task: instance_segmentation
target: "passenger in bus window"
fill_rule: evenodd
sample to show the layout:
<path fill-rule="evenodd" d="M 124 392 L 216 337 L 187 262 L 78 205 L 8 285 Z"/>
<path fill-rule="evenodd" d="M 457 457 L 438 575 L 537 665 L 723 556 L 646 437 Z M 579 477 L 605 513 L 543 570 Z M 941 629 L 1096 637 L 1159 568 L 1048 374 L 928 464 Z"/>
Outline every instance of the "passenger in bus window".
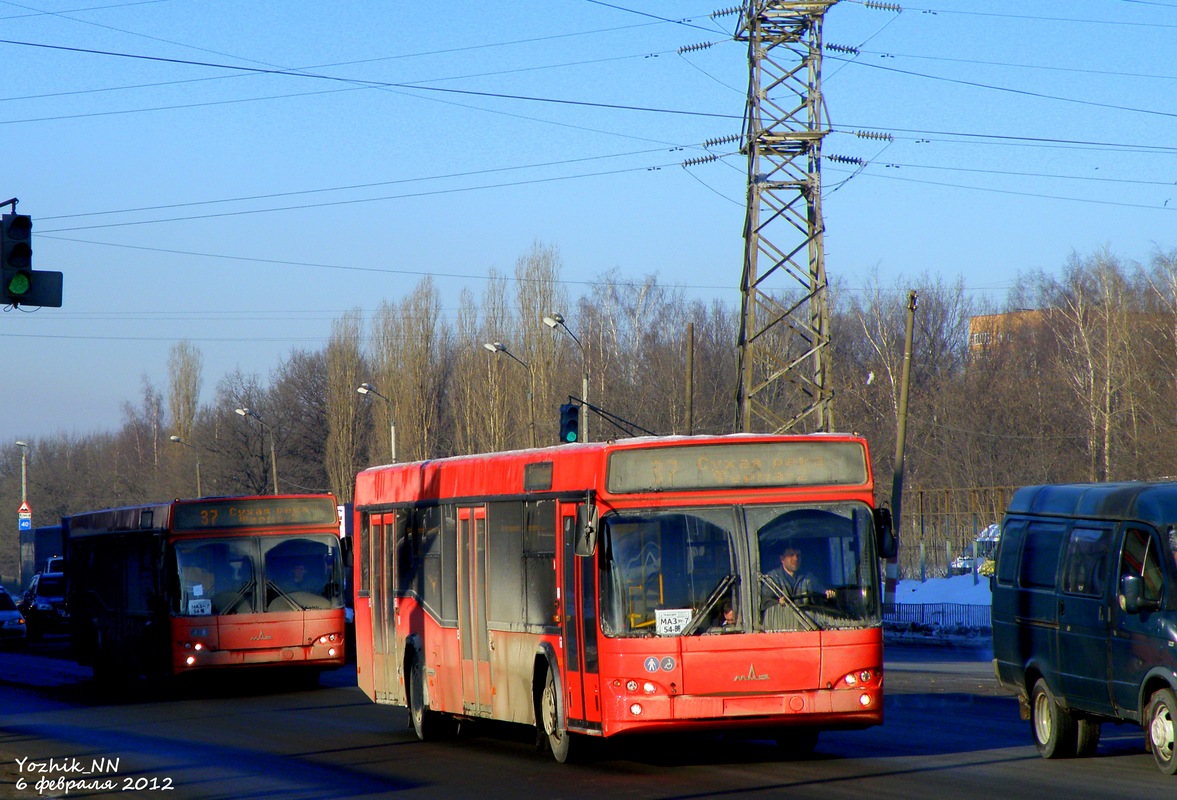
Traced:
<path fill-rule="evenodd" d="M 793 547 L 787 547 L 779 554 L 780 566 L 769 571 L 766 575 L 773 585 L 780 588 L 791 599 L 798 601 L 812 600 L 820 598 L 833 599 L 836 594 L 834 590 L 824 588 L 814 575 L 800 570 L 801 556 L 799 550 Z M 762 590 L 762 606 L 771 605 L 774 600 L 779 604 L 785 605 L 785 597 L 778 596 L 766 585 Z"/>
<path fill-rule="evenodd" d="M 725 601 L 722 606 L 720 625 L 721 628 L 735 627 L 737 624 L 737 617 L 731 601 Z"/>

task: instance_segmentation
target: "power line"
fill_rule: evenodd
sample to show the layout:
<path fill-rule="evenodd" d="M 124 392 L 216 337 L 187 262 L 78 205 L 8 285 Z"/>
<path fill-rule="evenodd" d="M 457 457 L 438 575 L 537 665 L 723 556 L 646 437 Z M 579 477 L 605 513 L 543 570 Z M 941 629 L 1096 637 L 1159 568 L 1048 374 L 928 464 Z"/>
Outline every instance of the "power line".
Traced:
<path fill-rule="evenodd" d="M 418 85 L 413 83 L 380 81 L 368 79 L 347 78 L 285 69 L 273 69 L 239 66 L 181 59 L 141 55 L 4 39 L 0 39 L 0 44 L 4 44 L 154 62 L 230 70 L 245 73 L 307 78 L 352 84 L 360 87 L 379 88 L 394 88 L 410 91 L 429 92 L 495 99 L 603 109 L 722 119 L 740 119 L 730 114 L 672 109 L 533 96 Z"/>
<path fill-rule="evenodd" d="M 863 67 L 932 80 L 1039 99 L 1045 99 L 1093 107 L 1173 118 L 1177 116 L 1177 112 L 1164 111 L 1150 108 L 1141 108 L 1061 96 L 961 79 L 944 77 L 867 62 L 827 54 L 825 58 L 848 63 Z"/>

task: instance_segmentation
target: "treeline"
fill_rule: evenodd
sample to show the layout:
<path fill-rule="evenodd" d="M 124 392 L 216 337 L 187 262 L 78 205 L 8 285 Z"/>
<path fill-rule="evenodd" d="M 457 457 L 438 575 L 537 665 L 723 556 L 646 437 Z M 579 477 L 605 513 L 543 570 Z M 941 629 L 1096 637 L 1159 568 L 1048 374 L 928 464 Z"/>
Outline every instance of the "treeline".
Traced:
<path fill-rule="evenodd" d="M 733 432 L 736 424 L 738 310 L 733 304 L 699 302 L 652 276 L 633 282 L 613 273 L 598 277 L 581 297 L 569 297 L 557 248 L 538 244 L 516 262 L 513 276 L 492 275 L 481 297 L 463 293 L 456 319 L 445 318 L 436 286 L 426 277 L 403 300 L 382 303 L 368 319 L 357 309 L 336 320 L 326 348 L 294 351 L 266 377 L 237 371 L 220 377 L 211 404 L 199 403 L 205 378 L 200 350 L 184 341 L 171 348 L 166 388 L 145 381 L 118 431 L 28 438 L 29 499 L 40 525 L 69 513 L 197 493 L 225 495 L 272 492 L 275 463 L 280 492 L 329 490 L 349 501 L 356 471 L 391 460 L 393 422 L 397 459 L 403 461 L 556 443 L 559 404 L 581 394 L 582 365 L 588 368 L 590 403 L 647 430 L 665 434 Z M 864 434 L 871 443 L 880 502 L 889 502 L 908 291 L 918 292 L 906 450 L 903 567 L 911 575 L 921 539 L 942 573 L 949 546 L 958 552 L 976 529 L 997 520 L 1009 488 L 1029 483 L 1154 478 L 1177 473 L 1177 253 L 1155 255 L 1147 265 L 1127 263 L 1106 252 L 1070 259 L 1057 275 L 1023 275 L 1002 307 L 966 291 L 963 281 L 925 275 L 885 287 L 877 279 L 864 289 L 831 286 L 833 427 Z M 0 455 L 0 507 L 15 509 L 20 501 L 20 449 L 8 447 Z M 14 577 L 18 548 L 14 523 L 0 533 L 0 575 Z M 593 415 L 589 428 L 593 440 L 627 435 L 622 429 Z M 970 319 L 995 313 L 1000 316 L 970 348 Z M 554 312 L 562 313 L 580 343 L 541 321 Z M 687 348 L 693 351 L 693 400 L 688 407 Z M 362 382 L 376 389 L 364 396 L 355 390 Z M 493 342 L 503 342 L 507 352 L 486 349 Z"/>

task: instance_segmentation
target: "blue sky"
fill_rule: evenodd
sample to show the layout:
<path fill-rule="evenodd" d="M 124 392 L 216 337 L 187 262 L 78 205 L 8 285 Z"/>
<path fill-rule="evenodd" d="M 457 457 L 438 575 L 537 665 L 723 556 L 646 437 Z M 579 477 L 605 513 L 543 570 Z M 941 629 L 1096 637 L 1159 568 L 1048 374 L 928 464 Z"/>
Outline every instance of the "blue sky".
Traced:
<path fill-rule="evenodd" d="M 737 302 L 743 247 L 745 161 L 732 145 L 716 148 L 717 162 L 684 168 L 683 160 L 706 154 L 703 141 L 739 133 L 748 78 L 746 46 L 731 39 L 735 17 L 710 18 L 715 7 L 677 0 L 418 3 L 184 0 L 65 2 L 1 2 L 0 193 L 34 218 L 34 267 L 64 272 L 64 307 L 0 314 L 0 441 L 114 429 L 124 402 L 139 402 L 143 375 L 164 390 L 168 349 L 179 339 L 191 340 L 204 354 L 206 401 L 220 378 L 234 369 L 266 376 L 293 349 L 322 347 L 340 313 L 398 299 L 431 273 L 452 317 L 463 286 L 480 294 L 490 270 L 507 274 L 536 241 L 559 248 L 572 297 L 605 271 L 685 287 L 689 296 Z M 823 150 L 867 161 L 861 170 L 827 160 L 824 166 L 827 272 L 835 284 L 854 291 L 878 274 L 886 286 L 927 272 L 962 278 L 969 290 L 1000 300 L 1021 272 L 1058 270 L 1073 251 L 1085 256 L 1106 247 L 1126 261 L 1177 250 L 1177 70 L 1171 59 L 1177 28 L 1177 0 L 928 0 L 897 13 L 843 0 L 825 16 L 825 43 L 857 48 L 857 56 L 826 52 L 823 89 L 833 131 Z M 891 142 L 856 137 L 855 130 L 889 133 Z M 701 43 L 713 46 L 680 55 L 679 48 Z"/>

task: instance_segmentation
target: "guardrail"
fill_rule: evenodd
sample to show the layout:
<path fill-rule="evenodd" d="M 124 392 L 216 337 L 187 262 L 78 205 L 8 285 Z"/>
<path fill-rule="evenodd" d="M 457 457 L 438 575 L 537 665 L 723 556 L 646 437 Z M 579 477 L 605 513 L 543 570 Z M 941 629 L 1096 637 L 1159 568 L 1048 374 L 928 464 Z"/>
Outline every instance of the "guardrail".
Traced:
<path fill-rule="evenodd" d="M 885 625 L 949 628 L 991 628 L 991 608 L 987 605 L 945 603 L 931 604 L 902 604 L 895 603 L 883 605 L 883 621 Z"/>

